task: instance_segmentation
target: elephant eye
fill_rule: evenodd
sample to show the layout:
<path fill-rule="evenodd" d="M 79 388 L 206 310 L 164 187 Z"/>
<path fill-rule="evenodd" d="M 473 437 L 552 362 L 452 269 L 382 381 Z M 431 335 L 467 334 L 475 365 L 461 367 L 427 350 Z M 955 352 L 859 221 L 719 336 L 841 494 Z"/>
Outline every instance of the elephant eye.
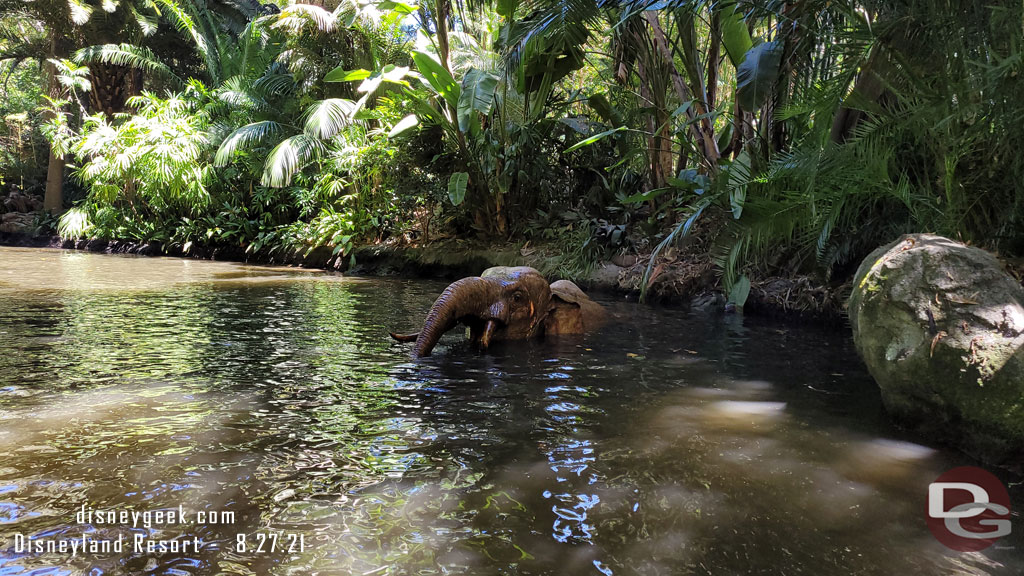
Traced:
<path fill-rule="evenodd" d="M 523 294 L 520 292 L 515 292 L 513 295 L 513 301 L 517 303 L 521 302 L 523 299 Z"/>

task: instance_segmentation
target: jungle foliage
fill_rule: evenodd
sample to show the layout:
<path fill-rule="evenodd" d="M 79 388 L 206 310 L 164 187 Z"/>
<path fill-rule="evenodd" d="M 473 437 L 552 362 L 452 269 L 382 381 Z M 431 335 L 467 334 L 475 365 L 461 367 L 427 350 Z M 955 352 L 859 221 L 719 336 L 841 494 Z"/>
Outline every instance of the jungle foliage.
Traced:
<path fill-rule="evenodd" d="M 497 2 L 345 0 L 314 4 L 214 0 L 0 0 L 0 51 L 4 110 L 2 170 L 5 185 L 33 186 L 49 167 L 47 206 L 71 208 L 62 219 L 61 234 L 157 241 L 183 248 L 228 244 L 256 253 L 327 246 L 343 256 L 357 243 L 397 239 L 420 242 L 447 236 L 563 243 L 584 260 L 615 251 L 659 251 L 684 238 L 700 221 L 727 289 L 748 287 L 747 270 L 845 276 L 859 257 L 903 231 L 932 231 L 1019 256 L 1024 250 L 1024 161 L 1022 155 L 1024 6 L 1019 2 L 932 0 L 501 0 Z M 69 194 L 52 188 L 66 170 Z"/>

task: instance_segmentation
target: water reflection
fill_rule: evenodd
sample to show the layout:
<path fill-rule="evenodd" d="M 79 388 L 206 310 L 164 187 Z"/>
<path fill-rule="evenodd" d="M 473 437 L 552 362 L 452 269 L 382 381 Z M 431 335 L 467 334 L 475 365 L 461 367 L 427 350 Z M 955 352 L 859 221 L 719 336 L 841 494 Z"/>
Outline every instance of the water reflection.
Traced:
<path fill-rule="evenodd" d="M 739 574 L 1019 574 L 1023 571 L 1021 530 L 983 554 L 954 555 L 930 538 L 922 518 L 927 483 L 965 458 L 899 435 L 882 416 L 876 390 L 857 364 L 847 342 L 835 334 L 610 303 L 617 321 L 598 337 L 496 346 L 490 354 L 478 354 L 453 335 L 428 360 L 409 361 L 407 348 L 389 341 L 386 330 L 416 325 L 443 283 L 369 280 L 204 262 L 0 249 L 0 574 Z M 16 553 L 11 535 L 129 537 L 140 530 L 154 539 L 201 537 L 206 545 L 197 553 L 86 556 Z M 235 523 L 145 528 L 77 524 L 73 515 L 83 503 L 96 509 L 232 511 Z M 237 533 L 302 533 L 308 546 L 302 552 L 258 554 L 236 550 Z"/>

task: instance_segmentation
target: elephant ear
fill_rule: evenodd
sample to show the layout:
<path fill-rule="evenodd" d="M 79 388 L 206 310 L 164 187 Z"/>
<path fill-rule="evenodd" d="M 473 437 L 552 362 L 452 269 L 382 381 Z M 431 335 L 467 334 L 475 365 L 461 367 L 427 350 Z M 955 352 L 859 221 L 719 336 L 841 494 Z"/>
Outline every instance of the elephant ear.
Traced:
<path fill-rule="evenodd" d="M 550 284 L 550 288 L 553 296 L 565 303 L 576 304 L 578 305 L 581 300 L 589 300 L 585 293 L 573 282 L 566 280 L 559 280 Z"/>
<path fill-rule="evenodd" d="M 577 285 L 567 280 L 559 280 L 550 285 L 552 296 L 551 306 L 545 320 L 545 334 L 580 334 L 597 327 L 604 319 L 604 310 L 600 305 L 592 301 Z"/>

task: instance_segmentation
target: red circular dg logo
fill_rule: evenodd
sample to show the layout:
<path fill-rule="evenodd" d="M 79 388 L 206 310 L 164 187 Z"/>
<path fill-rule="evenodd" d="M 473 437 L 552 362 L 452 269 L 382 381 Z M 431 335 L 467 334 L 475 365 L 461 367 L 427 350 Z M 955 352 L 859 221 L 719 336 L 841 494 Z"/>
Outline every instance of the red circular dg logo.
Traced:
<path fill-rule="evenodd" d="M 933 535 L 945 546 L 956 551 L 967 552 L 979 551 L 989 547 L 999 538 L 1010 534 L 1010 499 L 1006 488 L 994 475 L 980 468 L 967 466 L 953 469 L 941 475 L 936 481 L 929 485 L 927 509 L 927 524 Z"/>

